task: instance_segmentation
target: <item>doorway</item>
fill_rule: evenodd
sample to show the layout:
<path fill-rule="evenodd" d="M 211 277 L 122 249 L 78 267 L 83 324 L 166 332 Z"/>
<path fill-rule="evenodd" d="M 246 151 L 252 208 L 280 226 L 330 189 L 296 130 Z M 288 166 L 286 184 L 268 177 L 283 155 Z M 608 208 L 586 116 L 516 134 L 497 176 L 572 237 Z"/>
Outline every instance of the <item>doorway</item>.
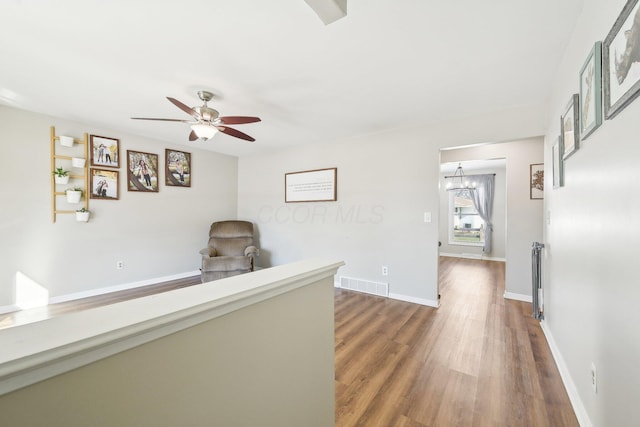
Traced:
<path fill-rule="evenodd" d="M 507 195 L 506 174 L 507 162 L 505 157 L 493 158 L 469 158 L 466 148 L 457 149 L 441 150 L 439 196 L 439 216 L 440 220 L 438 234 L 439 239 L 438 264 L 439 272 L 438 287 L 439 297 L 446 284 L 447 275 L 454 273 L 450 271 L 441 271 L 443 257 L 462 259 L 482 260 L 506 262 L 507 206 Z M 467 192 L 448 191 L 445 176 L 459 175 L 461 170 L 466 177 L 465 181 L 472 183 L 474 175 L 495 174 L 494 200 L 491 218 L 493 232 L 492 237 L 491 251 L 487 253 L 483 252 L 486 227 Z M 447 262 L 448 268 L 455 268 L 456 262 Z M 478 147 L 473 151 L 478 156 Z"/>

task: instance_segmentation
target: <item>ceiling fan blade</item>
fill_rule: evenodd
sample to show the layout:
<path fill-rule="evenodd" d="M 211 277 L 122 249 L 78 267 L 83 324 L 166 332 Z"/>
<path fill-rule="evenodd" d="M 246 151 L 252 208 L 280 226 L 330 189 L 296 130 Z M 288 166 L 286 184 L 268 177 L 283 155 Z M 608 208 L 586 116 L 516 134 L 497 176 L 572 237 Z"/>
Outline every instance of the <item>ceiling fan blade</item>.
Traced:
<path fill-rule="evenodd" d="M 224 126 L 216 126 L 219 131 L 232 136 L 245 140 L 252 142 L 256 140 L 252 137 L 244 133 L 232 128 Z"/>
<path fill-rule="evenodd" d="M 189 141 L 194 141 L 198 139 L 198 137 L 194 131 L 192 130 L 189 135 Z"/>
<path fill-rule="evenodd" d="M 262 120 L 261 119 L 257 117 L 239 116 L 227 116 L 225 117 L 219 117 L 219 121 L 223 124 L 243 124 L 250 123 L 259 122 Z"/>
<path fill-rule="evenodd" d="M 179 108 L 196 119 L 201 120 L 202 118 L 200 114 L 190 107 L 184 104 L 176 99 L 171 97 L 167 97 L 167 99 Z"/>
<path fill-rule="evenodd" d="M 130 119 L 139 120 L 144 120 L 163 121 L 177 122 L 188 123 L 197 123 L 189 120 L 176 119 L 156 118 L 145 118 L 137 117 L 133 117 Z"/>

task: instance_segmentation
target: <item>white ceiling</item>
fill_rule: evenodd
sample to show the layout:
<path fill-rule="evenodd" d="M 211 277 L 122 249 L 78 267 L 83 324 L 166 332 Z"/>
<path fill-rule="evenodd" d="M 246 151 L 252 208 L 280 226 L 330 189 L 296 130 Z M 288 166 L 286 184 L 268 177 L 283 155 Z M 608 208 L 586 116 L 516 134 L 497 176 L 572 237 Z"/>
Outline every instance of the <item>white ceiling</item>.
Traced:
<path fill-rule="evenodd" d="M 0 5 L 0 103 L 114 130 L 235 155 L 247 155 L 303 144 L 327 142 L 397 128 L 418 126 L 464 116 L 471 116 L 523 105 L 546 105 L 553 76 L 584 0 L 393 0 L 348 0 L 348 16 L 326 26 L 303 0 L 191 0 L 171 1 L 118 0 L 1 0 Z M 234 126 L 257 139 L 253 144 L 220 133 L 208 141 L 188 142 L 188 124 L 133 121 L 130 117 L 190 118 L 164 98 L 169 95 L 191 106 L 201 105 L 195 91 L 207 88 L 218 96 L 209 104 L 225 115 L 261 116 L 263 122 Z"/>

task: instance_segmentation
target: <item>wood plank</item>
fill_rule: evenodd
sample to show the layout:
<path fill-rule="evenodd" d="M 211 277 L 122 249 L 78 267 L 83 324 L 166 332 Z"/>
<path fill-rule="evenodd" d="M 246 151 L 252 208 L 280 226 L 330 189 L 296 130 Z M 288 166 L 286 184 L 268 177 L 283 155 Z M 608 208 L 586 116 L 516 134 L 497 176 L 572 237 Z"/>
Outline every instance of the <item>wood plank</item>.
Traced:
<path fill-rule="evenodd" d="M 337 409 L 335 426 L 385 426 L 404 425 L 427 426 L 579 426 L 538 321 L 531 318 L 531 304 L 503 299 L 505 264 L 500 262 L 442 257 L 440 263 L 441 307 L 437 309 L 402 302 L 384 303 L 377 297 L 365 296 L 346 290 L 336 289 L 336 333 L 336 373 L 340 372 L 340 381 L 336 387 Z M 342 364 L 358 375 L 344 375 Z M 348 347 L 348 361 L 339 355 Z M 390 340 L 402 347 L 393 347 Z M 343 327 L 348 322 L 354 327 Z"/>

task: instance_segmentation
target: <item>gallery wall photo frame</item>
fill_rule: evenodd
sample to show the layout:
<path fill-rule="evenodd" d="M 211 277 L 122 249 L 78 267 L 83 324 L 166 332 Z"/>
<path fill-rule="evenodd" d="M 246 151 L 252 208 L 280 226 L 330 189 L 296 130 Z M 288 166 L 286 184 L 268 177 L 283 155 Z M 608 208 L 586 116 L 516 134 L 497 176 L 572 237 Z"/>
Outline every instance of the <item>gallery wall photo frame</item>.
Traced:
<path fill-rule="evenodd" d="M 530 200 L 543 199 L 544 197 L 544 163 L 537 163 L 535 164 L 530 164 Z"/>
<path fill-rule="evenodd" d="M 296 172 L 285 173 L 285 203 L 306 202 L 316 202 L 337 201 L 337 168 L 326 168 Z"/>
<path fill-rule="evenodd" d="M 115 170 L 100 169 L 96 168 L 91 168 L 90 179 L 90 190 L 91 188 L 90 197 L 91 199 L 114 200 L 119 200 L 119 172 Z"/>
<path fill-rule="evenodd" d="M 631 103 L 634 99 L 640 95 L 640 63 L 637 57 L 640 44 L 640 5 L 639 0 L 628 0 L 604 41 L 602 48 L 604 107 L 604 116 L 607 120 L 613 118 Z"/>
<path fill-rule="evenodd" d="M 552 146 L 552 156 L 553 178 L 553 188 L 555 189 L 564 186 L 564 165 L 563 158 L 562 137 L 558 136 L 556 140 Z"/>
<path fill-rule="evenodd" d="M 127 191 L 150 192 L 158 192 L 159 179 L 158 158 L 157 154 L 127 150 Z"/>
<path fill-rule="evenodd" d="M 583 141 L 601 125 L 603 120 L 602 105 L 602 42 L 596 42 L 590 52 L 580 72 L 580 89 L 579 94 L 580 106 L 579 110 L 580 126 L 580 140 Z"/>
<path fill-rule="evenodd" d="M 192 171 L 191 164 L 191 153 L 180 151 L 179 150 L 165 149 L 165 183 L 167 186 L 186 187 L 191 187 L 191 182 Z"/>
<path fill-rule="evenodd" d="M 119 139 L 95 135 L 90 135 L 90 143 L 89 151 L 91 158 L 90 164 L 93 166 L 119 168 L 120 164 L 120 144 Z"/>
<path fill-rule="evenodd" d="M 573 94 L 561 117 L 561 132 L 563 144 L 563 158 L 565 160 L 576 152 L 579 148 L 580 139 L 579 138 L 579 94 Z"/>

